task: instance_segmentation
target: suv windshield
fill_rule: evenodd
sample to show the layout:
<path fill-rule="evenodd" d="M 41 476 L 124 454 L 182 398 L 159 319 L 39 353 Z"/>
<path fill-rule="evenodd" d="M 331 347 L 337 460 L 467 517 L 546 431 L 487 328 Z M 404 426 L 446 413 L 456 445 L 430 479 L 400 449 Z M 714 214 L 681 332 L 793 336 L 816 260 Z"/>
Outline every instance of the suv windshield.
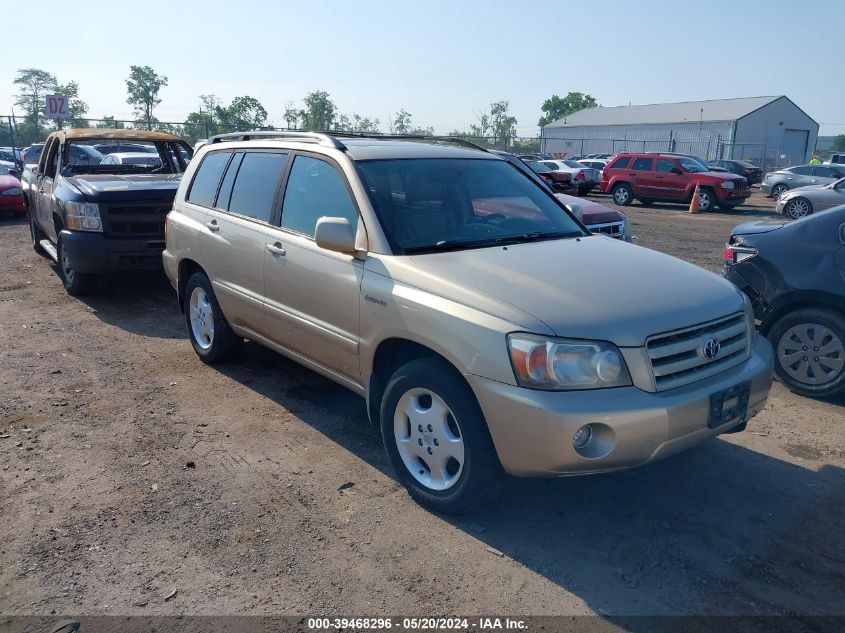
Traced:
<path fill-rule="evenodd" d="M 517 169 L 502 160 L 476 159 L 410 159 L 361 161 L 358 168 L 376 213 L 394 250 L 405 253 L 457 250 L 531 241 L 577 237 L 588 235 L 568 213 L 545 191 Z"/>
<path fill-rule="evenodd" d="M 107 139 L 95 139 L 83 141 L 71 141 L 64 146 L 66 154 L 63 158 L 63 175 L 90 174 L 174 174 L 183 172 L 192 153 L 190 149 L 185 143 L 178 141 L 152 141 L 129 139 L 118 144 Z M 108 151 L 103 153 L 100 148 Z"/>
<path fill-rule="evenodd" d="M 711 166 L 693 158 L 687 157 L 677 157 L 676 159 L 684 170 L 690 173 L 697 173 L 709 171 L 711 170 Z"/>

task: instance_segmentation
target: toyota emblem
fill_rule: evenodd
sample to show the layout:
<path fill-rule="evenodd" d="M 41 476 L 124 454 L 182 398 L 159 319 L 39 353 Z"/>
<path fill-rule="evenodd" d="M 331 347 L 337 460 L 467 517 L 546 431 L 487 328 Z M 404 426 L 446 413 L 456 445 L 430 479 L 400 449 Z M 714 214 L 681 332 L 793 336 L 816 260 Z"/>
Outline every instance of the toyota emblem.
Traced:
<path fill-rule="evenodd" d="M 713 337 L 706 340 L 703 345 L 701 350 L 704 358 L 708 360 L 715 360 L 719 356 L 721 349 L 721 343 L 717 338 Z"/>

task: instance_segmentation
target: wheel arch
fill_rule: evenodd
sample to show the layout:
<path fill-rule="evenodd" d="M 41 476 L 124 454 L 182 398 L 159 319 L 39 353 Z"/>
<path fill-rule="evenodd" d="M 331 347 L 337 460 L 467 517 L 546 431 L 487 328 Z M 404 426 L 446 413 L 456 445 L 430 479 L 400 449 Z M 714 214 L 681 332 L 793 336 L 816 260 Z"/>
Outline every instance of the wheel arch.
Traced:
<path fill-rule="evenodd" d="M 178 263 L 177 295 L 180 311 L 184 312 L 184 298 L 186 285 L 189 278 L 196 272 L 201 272 L 208 275 L 199 263 L 189 258 L 184 258 Z"/>
<path fill-rule="evenodd" d="M 821 291 L 800 291 L 791 293 L 777 300 L 772 309 L 761 322 L 760 332 L 765 336 L 770 332 L 774 324 L 783 317 L 793 311 L 810 308 L 834 310 L 845 317 L 845 298 Z"/>
<path fill-rule="evenodd" d="M 392 374 L 400 367 L 414 360 L 422 358 L 435 358 L 441 360 L 453 369 L 458 379 L 464 380 L 463 375 L 455 363 L 444 355 L 426 344 L 406 338 L 392 337 L 383 340 L 379 343 L 373 355 L 367 388 L 366 404 L 369 421 L 377 429 L 379 425 L 379 413 L 382 397 Z"/>

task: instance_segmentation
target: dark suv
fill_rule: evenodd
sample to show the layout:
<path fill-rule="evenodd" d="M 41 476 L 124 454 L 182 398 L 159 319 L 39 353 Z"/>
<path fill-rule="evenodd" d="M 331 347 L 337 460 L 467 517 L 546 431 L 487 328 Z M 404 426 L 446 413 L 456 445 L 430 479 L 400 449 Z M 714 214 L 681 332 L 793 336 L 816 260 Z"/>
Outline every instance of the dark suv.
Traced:
<path fill-rule="evenodd" d="M 698 184 L 701 211 L 711 211 L 716 205 L 725 210 L 729 210 L 743 203 L 751 194 L 746 178 L 726 172 L 712 172 L 700 161 L 693 158 L 675 154 L 621 153 L 604 169 L 600 186 L 602 192 L 611 193 L 615 203 L 622 206 L 631 204 L 635 198 L 646 204 L 658 201 L 689 203 Z"/>

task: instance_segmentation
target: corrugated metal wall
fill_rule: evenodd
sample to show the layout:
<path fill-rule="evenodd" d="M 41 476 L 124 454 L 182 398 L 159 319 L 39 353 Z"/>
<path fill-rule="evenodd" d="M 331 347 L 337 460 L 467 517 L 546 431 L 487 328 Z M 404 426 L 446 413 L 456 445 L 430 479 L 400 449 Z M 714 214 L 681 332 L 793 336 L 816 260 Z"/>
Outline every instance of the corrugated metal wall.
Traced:
<path fill-rule="evenodd" d="M 542 151 L 549 154 L 572 155 L 598 153 L 615 153 L 623 151 L 670 151 L 695 154 L 706 159 L 715 159 L 719 143 L 730 143 L 733 129 L 733 122 L 706 122 L 698 122 L 620 126 L 575 126 L 547 127 L 543 129 Z"/>

